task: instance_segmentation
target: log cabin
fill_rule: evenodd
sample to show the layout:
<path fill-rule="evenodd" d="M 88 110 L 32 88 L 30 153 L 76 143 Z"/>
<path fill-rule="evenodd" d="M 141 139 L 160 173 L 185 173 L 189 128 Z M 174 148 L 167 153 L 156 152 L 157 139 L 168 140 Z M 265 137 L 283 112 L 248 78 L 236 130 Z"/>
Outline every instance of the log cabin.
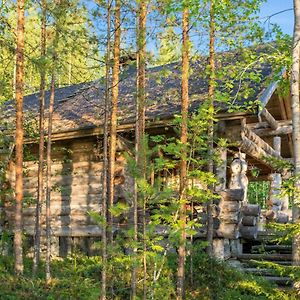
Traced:
<path fill-rule="evenodd" d="M 282 180 L 282 175 L 274 166 L 272 158 L 286 162 L 291 161 L 293 154 L 290 95 L 282 95 L 279 84 L 282 74 L 278 75 L 268 63 L 259 61 L 250 71 L 234 71 L 231 66 L 243 58 L 240 54 L 230 52 L 217 58 L 218 69 L 224 68 L 231 84 L 229 90 L 222 78 L 219 82 L 219 89 L 228 98 L 216 103 L 216 135 L 226 138 L 233 145 L 220 152 L 223 164 L 215 169 L 221 184 L 217 187 L 221 197 L 214 239 L 215 255 L 224 259 L 239 251 L 244 240 L 257 238 L 259 231 L 259 218 L 262 212 L 258 205 L 247 203 L 247 192 L 248 180 L 269 180 L 273 188 L 269 208 L 265 215 L 270 218 L 287 221 L 288 204 L 276 195 Z M 104 80 L 97 81 L 57 88 L 55 92 L 55 105 L 53 121 L 52 178 L 51 207 L 51 224 L 53 251 L 55 255 L 66 256 L 75 246 L 90 254 L 92 241 L 101 237 L 101 228 L 90 218 L 88 211 L 101 211 L 102 140 L 103 132 L 104 94 Z M 173 125 L 174 116 L 180 113 L 180 63 L 173 63 L 168 65 L 150 68 L 147 72 L 147 93 L 146 130 L 149 135 L 164 134 L 174 134 Z M 118 106 L 118 154 L 116 160 L 115 184 L 116 188 L 115 202 L 124 201 L 131 203 L 129 196 L 133 182 L 126 169 L 126 160 L 123 152 L 130 152 L 134 146 L 135 112 L 135 67 L 130 67 L 122 72 L 120 84 L 120 94 Z M 25 124 L 26 136 L 25 142 L 23 227 L 25 235 L 32 238 L 34 231 L 35 211 L 34 204 L 37 193 L 37 161 L 38 147 L 36 138 L 38 119 L 39 93 L 24 97 Z M 1 173 L 1 231 L 11 230 L 13 217 L 14 157 L 14 139 L 13 135 L 14 101 L 8 101 L 1 108 Z M 190 113 L 198 110 L 207 97 L 208 87 L 205 58 L 191 62 L 190 91 Z M 42 235 L 45 236 L 45 205 L 43 202 L 41 214 Z M 256 178 L 250 171 L 254 168 L 260 171 Z M 46 108 L 49 104 L 49 90 L 46 94 Z M 205 229 L 197 234 L 200 238 L 205 236 Z"/>

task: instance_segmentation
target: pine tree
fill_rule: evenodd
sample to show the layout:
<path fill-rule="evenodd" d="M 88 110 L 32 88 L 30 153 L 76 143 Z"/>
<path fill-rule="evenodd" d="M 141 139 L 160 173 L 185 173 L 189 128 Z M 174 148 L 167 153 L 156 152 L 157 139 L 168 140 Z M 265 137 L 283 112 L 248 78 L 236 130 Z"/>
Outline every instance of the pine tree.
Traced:
<path fill-rule="evenodd" d="M 138 50 L 137 55 L 137 59 L 138 63 L 137 68 L 137 113 L 136 136 L 137 150 L 136 155 L 137 167 L 140 171 L 140 178 L 146 180 L 146 170 L 145 127 L 145 104 L 146 96 L 145 91 L 146 83 L 145 79 L 146 65 L 146 28 L 147 8 L 147 4 L 145 0 L 138 1 L 138 19 L 137 42 L 137 46 Z M 142 226 L 143 261 L 143 299 L 146 299 L 147 289 L 147 278 L 146 241 L 146 201 L 145 197 L 137 195 L 136 199 L 137 198 L 141 204 L 142 208 Z M 137 234 L 137 224 L 135 224 L 135 234 Z M 135 206 L 138 207 L 138 204 Z"/>
<path fill-rule="evenodd" d="M 121 10 L 121 0 L 115 0 L 114 25 L 114 35 L 113 58 L 112 84 L 111 108 L 110 115 L 110 123 L 109 132 L 110 136 L 109 143 L 109 161 L 108 178 L 109 176 L 108 185 L 108 205 L 109 209 L 112 209 L 114 202 L 114 186 L 115 164 L 116 152 L 117 130 L 117 112 L 119 92 L 119 83 L 120 61 L 120 50 L 121 28 L 120 12 Z M 113 216 L 110 210 L 108 214 L 109 236 L 109 240 L 112 244 L 113 240 Z"/>
<path fill-rule="evenodd" d="M 17 28 L 17 38 L 16 61 L 16 84 L 15 82 L 16 90 L 16 133 L 15 137 L 16 147 L 16 173 L 15 192 L 16 198 L 15 217 L 14 240 L 15 262 L 15 271 L 17 275 L 23 274 L 23 261 L 22 238 L 22 212 L 23 190 L 23 141 L 24 137 L 23 122 L 23 107 L 24 85 L 24 42 L 25 20 L 25 5 L 24 0 L 17 0 L 17 13 L 18 17 Z"/>
<path fill-rule="evenodd" d="M 185 298 L 185 268 L 186 246 L 186 204 L 187 172 L 187 148 L 186 150 L 188 135 L 188 115 L 189 93 L 189 23 L 189 8 L 184 6 L 182 18 L 182 81 L 181 85 L 182 90 L 181 99 L 181 113 L 182 117 L 181 126 L 181 135 L 180 139 L 182 150 L 181 148 L 180 169 L 180 188 L 179 192 L 180 208 L 179 214 L 181 231 L 178 253 L 177 289 L 177 299 L 180 300 Z"/>
<path fill-rule="evenodd" d="M 98 71 L 100 67 L 101 75 L 105 73 L 102 64 L 101 56 L 99 55 L 97 42 L 94 36 L 94 28 L 83 2 L 75 1 L 68 1 L 68 8 L 64 21 L 61 25 L 62 37 L 58 43 L 57 51 L 60 55 L 59 66 L 57 75 L 60 86 L 92 81 L 99 78 Z M 1 89 L 0 98 L 0 102 L 12 99 L 15 85 L 13 81 L 15 76 L 14 66 L 15 44 L 14 40 L 16 23 L 16 14 L 12 13 L 14 5 L 13 1 L 5 1 L 5 7 L 0 7 L 0 59 L 1 63 L 0 68 L 0 85 Z M 35 1 L 27 1 L 26 26 L 24 36 L 26 42 L 24 50 L 24 54 L 26 58 L 25 69 L 26 84 L 24 87 L 24 95 L 34 93 L 40 89 L 40 75 L 39 71 L 40 57 L 40 36 L 36 28 L 40 21 L 40 4 Z M 49 8 L 54 1 L 48 3 Z M 47 47 L 52 46 L 48 43 Z"/>

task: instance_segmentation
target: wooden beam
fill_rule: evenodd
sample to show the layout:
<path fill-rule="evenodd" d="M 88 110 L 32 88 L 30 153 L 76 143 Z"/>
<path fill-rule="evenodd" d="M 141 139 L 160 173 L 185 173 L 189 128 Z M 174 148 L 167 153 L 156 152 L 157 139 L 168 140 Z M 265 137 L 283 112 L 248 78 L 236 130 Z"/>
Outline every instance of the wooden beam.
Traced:
<path fill-rule="evenodd" d="M 266 151 L 261 148 L 248 138 L 245 136 L 241 138 L 243 139 L 242 140 L 239 145 L 242 151 L 264 164 L 269 165 L 264 159 L 266 157 L 270 157 L 270 156 Z"/>
<path fill-rule="evenodd" d="M 280 95 L 278 95 L 279 104 L 280 108 L 280 112 L 281 112 L 282 119 L 287 120 L 288 118 L 286 108 L 283 97 Z"/>
<path fill-rule="evenodd" d="M 258 145 L 253 141 L 244 135 L 239 145 L 240 149 L 248 155 L 250 156 L 264 165 L 268 166 L 270 169 L 274 169 L 274 166 L 267 160 L 264 158 L 268 158 L 275 157 L 280 158 L 282 157 L 278 157 L 274 149 L 273 148 L 272 154 L 267 152 L 267 151 Z M 276 155 L 273 154 L 275 153 Z"/>
<path fill-rule="evenodd" d="M 268 128 L 253 129 L 253 133 L 254 131 L 258 136 L 263 137 L 268 137 L 277 136 L 288 135 L 292 133 L 292 126 L 291 121 L 288 121 L 286 125 L 279 125 L 279 127 L 275 130 Z"/>
<path fill-rule="evenodd" d="M 279 127 L 279 125 L 277 121 L 275 119 L 269 112 L 266 108 L 263 108 L 261 111 L 260 115 L 264 117 L 269 124 L 272 129 L 275 130 Z"/>
<path fill-rule="evenodd" d="M 282 115 L 282 118 L 286 120 L 291 120 L 292 118 L 291 110 L 290 106 L 290 102 L 289 97 L 283 97 L 280 95 L 278 95 L 279 103 Z M 291 127 L 291 132 L 288 133 L 288 140 L 290 152 L 293 157 L 293 151 L 294 151 L 293 147 L 292 134 L 292 125 Z"/>
<path fill-rule="evenodd" d="M 279 82 L 279 78 L 278 80 L 271 82 L 267 88 L 266 88 L 262 94 L 259 99 L 261 103 L 261 107 L 264 108 L 265 108 L 272 96 L 277 88 Z M 280 78 L 285 75 L 286 71 L 284 67 L 277 75 L 276 77 Z M 260 116 L 260 111 L 259 114 Z"/>
<path fill-rule="evenodd" d="M 103 135 L 103 125 L 97 127 L 95 126 L 72 130 L 54 132 L 53 135 L 52 140 L 56 141 L 63 140 L 93 136 Z M 168 126 L 173 126 L 174 122 L 174 118 L 164 118 L 166 119 L 154 120 L 146 120 L 146 130 L 149 129 Z M 245 117 L 253 115 L 245 112 L 229 113 L 221 113 L 216 114 L 216 118 L 219 120 L 236 120 L 241 119 Z M 134 130 L 136 124 L 132 123 L 122 123 L 118 125 L 117 132 L 124 132 Z M 25 144 L 38 143 L 37 139 L 25 138 Z"/>
<path fill-rule="evenodd" d="M 247 127 L 260 137 L 266 137 L 279 136 L 286 135 L 292 133 L 292 121 L 290 120 L 285 120 L 283 121 L 278 121 L 278 123 L 279 127 L 275 130 L 273 130 L 267 122 L 251 123 L 247 124 Z M 232 126 L 226 128 L 226 135 L 234 135 L 240 131 L 242 127 L 238 126 Z"/>
<path fill-rule="evenodd" d="M 239 148 L 248 155 L 258 161 L 267 166 L 271 169 L 274 169 L 270 162 L 269 162 L 264 158 L 270 157 L 274 157 L 281 158 L 281 156 L 266 142 L 252 131 L 245 122 L 246 121 L 242 119 L 241 126 L 235 126 L 235 130 L 226 130 L 226 137 L 228 138 L 229 142 L 236 143 Z"/>
<path fill-rule="evenodd" d="M 280 158 L 281 157 L 279 153 L 276 151 L 266 142 L 256 134 L 252 131 L 246 126 L 243 128 L 245 136 L 246 137 L 257 145 L 257 147 L 261 148 L 269 155 Z"/>
<path fill-rule="evenodd" d="M 270 126 L 268 122 L 258 122 L 254 123 L 247 123 L 247 125 L 250 129 L 255 131 L 257 130 L 266 129 L 270 130 Z M 292 125 L 292 123 L 291 119 L 287 120 L 281 120 L 277 121 L 279 125 L 279 127 L 285 126 Z"/>

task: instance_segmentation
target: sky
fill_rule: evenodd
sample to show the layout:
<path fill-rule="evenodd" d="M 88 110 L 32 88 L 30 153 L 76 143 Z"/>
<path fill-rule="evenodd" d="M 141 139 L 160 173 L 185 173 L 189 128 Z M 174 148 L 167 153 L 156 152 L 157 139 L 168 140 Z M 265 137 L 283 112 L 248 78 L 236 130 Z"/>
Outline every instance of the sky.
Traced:
<path fill-rule="evenodd" d="M 292 9 L 293 8 L 293 0 L 267 0 L 265 4 L 262 6 L 260 16 L 262 19 L 262 21 L 266 20 L 265 25 L 267 27 L 269 22 L 273 23 L 277 23 L 282 28 L 283 32 L 292 35 L 294 22 L 294 17 Z M 267 17 L 277 13 L 287 9 L 291 9 L 290 11 L 283 12 L 271 17 L 269 21 Z"/>

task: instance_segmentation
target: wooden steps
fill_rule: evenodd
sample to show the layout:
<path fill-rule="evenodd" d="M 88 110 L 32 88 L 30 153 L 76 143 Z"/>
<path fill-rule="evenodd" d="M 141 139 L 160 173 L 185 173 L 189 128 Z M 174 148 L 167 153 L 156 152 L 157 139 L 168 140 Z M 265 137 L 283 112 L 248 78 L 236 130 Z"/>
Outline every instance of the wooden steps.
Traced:
<path fill-rule="evenodd" d="M 267 242 L 271 242 L 278 238 L 278 235 L 283 236 L 284 236 L 285 233 L 280 234 L 278 233 L 275 234 L 275 232 L 269 229 L 270 230 L 258 231 L 257 236 L 255 240 L 258 242 L 262 242 L 263 243 Z"/>
<path fill-rule="evenodd" d="M 263 261 L 253 260 L 244 260 L 245 263 L 251 266 L 256 266 L 261 265 L 259 264 Z M 292 261 L 274 261 L 272 262 L 282 266 L 290 266 L 292 265 Z"/>
<path fill-rule="evenodd" d="M 256 246 L 252 246 L 252 252 L 255 253 L 270 252 L 270 251 L 278 253 L 283 253 L 281 254 L 287 253 L 291 253 L 292 249 L 292 246 L 290 245 L 254 245 Z"/>
<path fill-rule="evenodd" d="M 272 276 L 277 272 L 274 272 L 274 270 L 266 268 L 263 268 L 259 269 L 261 268 L 250 267 L 246 267 L 242 270 L 246 272 L 246 273 L 250 273 L 254 275 L 267 276 Z"/>
<path fill-rule="evenodd" d="M 287 277 L 275 276 L 264 276 L 265 279 L 274 283 L 278 285 L 279 286 L 283 287 L 284 286 L 290 286 L 292 285 L 292 281 L 291 278 Z"/>
<path fill-rule="evenodd" d="M 254 253 L 256 254 L 250 253 L 252 254 L 241 254 L 238 256 L 236 257 L 240 260 L 252 260 L 263 261 L 261 260 L 268 261 L 291 261 L 293 255 L 289 254 L 274 253 L 270 254 L 266 253 L 258 254 Z"/>
<path fill-rule="evenodd" d="M 263 262 L 277 264 L 281 266 L 292 266 L 292 245 L 282 245 L 272 244 L 267 238 L 262 244 L 258 245 L 253 245 L 251 248 L 251 253 L 243 253 L 237 256 L 238 261 L 240 262 L 239 269 L 247 274 L 251 274 L 255 276 L 259 276 L 271 282 L 284 289 L 292 287 L 293 282 L 291 278 L 285 275 L 281 275 L 275 268 L 270 267 L 270 268 L 266 265 L 262 265 Z"/>

